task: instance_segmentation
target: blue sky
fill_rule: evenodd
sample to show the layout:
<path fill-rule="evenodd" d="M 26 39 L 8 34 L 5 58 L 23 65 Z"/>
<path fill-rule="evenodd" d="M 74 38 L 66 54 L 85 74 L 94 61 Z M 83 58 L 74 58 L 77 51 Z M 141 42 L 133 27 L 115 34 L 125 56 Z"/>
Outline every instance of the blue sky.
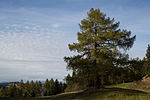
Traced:
<path fill-rule="evenodd" d="M 61 80 L 70 72 L 66 70 L 66 65 L 63 59 L 64 56 L 68 56 L 73 54 L 68 49 L 67 45 L 70 43 L 76 42 L 76 34 L 79 30 L 78 24 L 79 24 L 81 19 L 85 18 L 87 13 L 90 8 L 98 8 L 112 18 L 115 18 L 116 21 L 120 21 L 120 27 L 127 29 L 132 31 L 133 35 L 138 36 L 132 49 L 130 49 L 129 53 L 132 58 L 138 57 L 142 58 L 144 57 L 147 46 L 150 42 L 150 6 L 150 0 L 0 0 L 0 51 L 0 82 L 7 81 L 29 80 L 43 80 L 47 78 L 57 78 Z"/>

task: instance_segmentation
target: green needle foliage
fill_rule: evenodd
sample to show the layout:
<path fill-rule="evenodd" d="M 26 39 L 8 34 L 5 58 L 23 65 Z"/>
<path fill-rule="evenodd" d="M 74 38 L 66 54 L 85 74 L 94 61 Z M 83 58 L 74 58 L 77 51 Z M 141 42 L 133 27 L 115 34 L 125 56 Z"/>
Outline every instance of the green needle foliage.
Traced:
<path fill-rule="evenodd" d="M 78 76 L 77 82 L 88 87 L 97 87 L 103 86 L 105 77 L 103 77 L 107 74 L 115 67 L 123 66 L 123 62 L 129 57 L 121 52 L 129 50 L 132 47 L 135 40 L 136 36 L 131 37 L 131 32 L 126 30 L 127 29 L 120 29 L 119 26 L 119 22 L 115 22 L 114 18 L 107 17 L 106 14 L 102 13 L 99 9 L 93 9 L 93 8 L 87 13 L 87 17 L 81 21 L 80 25 L 79 23 L 80 31 L 77 35 L 78 35 L 78 41 L 77 43 L 69 44 L 69 48 L 71 51 L 78 52 L 78 55 L 71 57 L 66 57 L 64 58 L 68 65 L 67 68 L 74 71 L 75 75 L 73 76 Z"/>

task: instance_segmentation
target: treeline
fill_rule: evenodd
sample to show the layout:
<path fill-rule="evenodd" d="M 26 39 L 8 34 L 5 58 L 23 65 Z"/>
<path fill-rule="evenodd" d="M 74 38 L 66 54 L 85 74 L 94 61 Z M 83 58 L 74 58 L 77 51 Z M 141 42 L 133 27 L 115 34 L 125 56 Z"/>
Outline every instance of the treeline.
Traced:
<path fill-rule="evenodd" d="M 123 83 L 136 81 L 140 80 L 146 75 L 143 70 L 144 70 L 144 67 L 142 68 L 144 61 L 143 61 L 139 59 L 134 59 L 128 62 L 129 64 L 130 62 L 130 65 L 125 67 L 113 67 L 103 75 L 103 79 L 100 78 L 99 80 L 101 83 L 101 81 L 103 82 L 99 85 L 109 85 Z M 82 81 L 83 83 L 82 78 L 81 80 L 79 75 L 74 72 L 70 75 L 69 73 L 65 78 L 68 88 L 70 86 L 76 85 L 76 83 L 81 83 L 83 87 Z M 91 81 L 90 86 L 93 86 L 94 85 L 94 81 L 93 84 Z M 84 85 L 86 85 L 85 83 Z"/>
<path fill-rule="evenodd" d="M 121 66 L 117 67 L 114 66 L 104 74 L 102 79 L 100 78 L 99 81 L 102 82 L 100 85 L 109 85 L 123 83 L 131 82 L 136 81 L 142 80 L 143 77 L 150 77 L 150 45 L 148 45 L 145 57 L 142 60 L 138 58 L 133 59 L 129 59 L 127 55 L 126 58 L 124 58 L 122 63 L 125 63 Z M 82 84 L 83 80 L 80 78 L 81 76 L 75 72 L 74 72 L 70 75 L 69 73 L 65 78 L 66 82 L 67 86 L 68 86 L 66 90 L 68 91 L 68 89 L 71 90 L 71 89 L 73 90 L 80 89 L 86 87 L 86 84 Z M 94 82 L 93 84 L 91 81 L 90 86 L 94 86 Z M 99 76 L 101 77 L 103 76 Z"/>
<path fill-rule="evenodd" d="M 56 95 L 56 94 L 64 92 L 65 88 L 66 88 L 66 84 L 58 81 L 57 79 L 55 80 L 51 79 L 51 80 L 46 79 L 46 81 L 42 83 L 41 81 L 30 81 L 30 82 L 28 81 L 24 83 L 22 79 L 20 82 L 16 83 L 10 84 L 5 87 L 0 88 L 0 97 L 34 97 L 45 96 Z"/>

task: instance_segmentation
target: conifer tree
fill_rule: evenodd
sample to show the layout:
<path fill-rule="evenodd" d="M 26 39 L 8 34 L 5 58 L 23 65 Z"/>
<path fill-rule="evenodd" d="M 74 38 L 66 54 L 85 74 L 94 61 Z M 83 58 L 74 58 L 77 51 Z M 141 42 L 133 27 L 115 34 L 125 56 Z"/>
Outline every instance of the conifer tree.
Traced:
<path fill-rule="evenodd" d="M 50 93 L 48 94 L 53 95 L 55 94 L 55 82 L 52 78 L 50 81 Z"/>
<path fill-rule="evenodd" d="M 19 83 L 19 96 L 24 96 L 25 94 L 24 95 L 25 91 L 25 85 L 22 79 Z"/>
<path fill-rule="evenodd" d="M 56 79 L 55 82 L 55 93 L 53 94 L 57 94 L 61 92 L 61 89 L 59 81 Z"/>
<path fill-rule="evenodd" d="M 30 92 L 29 90 L 30 94 L 30 96 L 33 97 L 35 97 L 36 93 L 35 94 L 36 90 L 36 87 L 34 81 L 32 80 L 29 85 L 30 89 L 29 87 Z"/>
<path fill-rule="evenodd" d="M 25 84 L 25 89 L 24 96 L 26 97 L 30 97 L 31 96 L 30 93 L 30 88 L 29 84 L 30 84 L 28 80 Z"/>
<path fill-rule="evenodd" d="M 150 45 L 148 45 L 146 53 L 146 58 L 144 60 L 145 64 L 144 62 L 143 71 L 144 75 L 150 76 Z"/>
<path fill-rule="evenodd" d="M 46 79 L 44 86 L 44 95 L 47 96 L 49 95 L 50 91 L 50 83 L 48 79 Z"/>
<path fill-rule="evenodd" d="M 126 30 L 127 29 L 120 29 L 119 26 L 119 22 L 115 22 L 114 18 L 112 19 L 108 17 L 98 9 L 93 9 L 93 8 L 87 13 L 87 17 L 85 19 L 81 20 L 81 22 L 79 25 L 81 31 L 77 33 L 78 37 L 78 42 L 76 43 L 70 44 L 68 45 L 70 50 L 76 52 L 78 52 L 78 55 L 71 57 L 66 57 L 64 58 L 68 65 L 67 68 L 71 70 L 76 73 L 77 76 L 78 74 L 78 81 L 82 84 L 86 84 L 87 87 L 96 87 L 103 86 L 104 82 L 104 77 L 115 65 L 116 67 L 121 64 L 118 64 L 120 55 L 122 55 L 121 51 L 125 51 L 130 49 L 132 46 L 135 40 L 135 36 L 131 37 L 131 32 Z"/>

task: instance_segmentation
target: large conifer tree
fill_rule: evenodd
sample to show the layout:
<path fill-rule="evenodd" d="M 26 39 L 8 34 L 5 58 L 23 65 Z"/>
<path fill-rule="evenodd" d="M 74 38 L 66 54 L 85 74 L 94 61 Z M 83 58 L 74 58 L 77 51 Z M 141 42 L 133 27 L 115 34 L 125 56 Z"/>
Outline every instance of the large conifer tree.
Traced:
<path fill-rule="evenodd" d="M 79 23 L 80 29 L 81 31 L 77 33 L 78 37 L 78 41 L 77 43 L 69 44 L 69 49 L 72 51 L 78 52 L 78 55 L 71 57 L 65 57 L 65 61 L 66 61 L 68 65 L 67 68 L 73 70 L 73 72 L 77 74 L 78 76 L 78 81 L 82 84 L 84 84 L 89 87 L 93 86 L 96 87 L 102 86 L 104 83 L 104 75 L 110 71 L 113 67 L 120 65 L 119 63 L 119 59 L 122 55 L 121 51 L 125 51 L 130 49 L 132 46 L 135 40 L 135 36 L 131 37 L 131 32 L 124 29 L 119 29 L 119 22 L 115 22 L 114 18 L 112 19 L 108 17 L 98 9 L 93 9 L 93 8 L 87 13 L 87 17 L 81 21 L 80 25 Z"/>

